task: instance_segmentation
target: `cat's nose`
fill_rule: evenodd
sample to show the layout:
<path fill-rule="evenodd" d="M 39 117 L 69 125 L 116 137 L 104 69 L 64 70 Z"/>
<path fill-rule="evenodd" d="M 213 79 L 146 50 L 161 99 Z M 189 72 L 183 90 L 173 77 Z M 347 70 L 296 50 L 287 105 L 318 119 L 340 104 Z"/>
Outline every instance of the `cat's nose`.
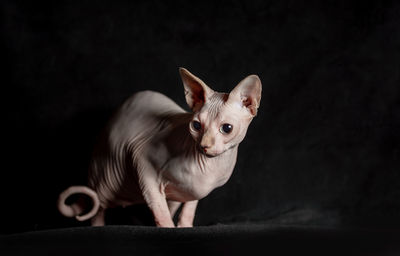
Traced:
<path fill-rule="evenodd" d="M 206 154 L 208 146 L 205 146 L 201 145 L 201 148 Z"/>
<path fill-rule="evenodd" d="M 205 152 L 214 145 L 215 140 L 213 136 L 211 136 L 209 132 L 206 132 L 203 136 L 200 143 L 200 146 L 203 150 Z"/>

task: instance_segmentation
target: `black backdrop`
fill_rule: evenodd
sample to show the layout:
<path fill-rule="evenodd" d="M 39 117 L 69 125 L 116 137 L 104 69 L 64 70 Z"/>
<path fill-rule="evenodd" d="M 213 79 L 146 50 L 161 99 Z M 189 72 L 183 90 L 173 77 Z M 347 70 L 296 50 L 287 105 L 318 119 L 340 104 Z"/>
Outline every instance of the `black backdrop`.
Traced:
<path fill-rule="evenodd" d="M 29 1 L 1 1 L 1 26 L 3 123 L 3 159 L 1 181 L 1 233 L 7 233 L 69 226 L 86 225 L 60 216 L 54 206 L 59 193 L 70 185 L 85 184 L 87 165 L 97 135 L 117 106 L 134 92 L 146 89 L 160 91 L 185 107 L 182 87 L 177 68 L 186 67 L 217 91 L 229 91 L 245 76 L 254 73 L 259 75 L 264 86 L 260 110 L 239 150 L 239 157 L 233 176 L 227 184 L 213 192 L 199 204 L 196 225 L 261 221 L 275 223 L 335 226 L 400 227 L 400 176 L 399 172 L 400 138 L 400 4 L 393 1 L 217 1 L 213 2 L 171 1 Z"/>

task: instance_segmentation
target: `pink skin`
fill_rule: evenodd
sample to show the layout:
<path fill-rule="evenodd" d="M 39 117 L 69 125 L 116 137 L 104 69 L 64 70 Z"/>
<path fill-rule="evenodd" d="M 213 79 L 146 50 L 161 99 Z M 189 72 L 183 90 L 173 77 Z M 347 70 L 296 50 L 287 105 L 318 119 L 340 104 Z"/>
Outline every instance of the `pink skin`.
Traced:
<path fill-rule="evenodd" d="M 215 92 L 202 81 L 184 68 L 180 68 L 180 74 L 184 85 L 186 101 L 193 112 L 189 114 L 164 95 L 150 91 L 139 92 L 127 100 L 111 120 L 99 144 L 96 148 L 90 165 L 88 186 L 73 186 L 61 193 L 58 202 L 58 208 L 63 215 L 76 218 L 81 221 L 91 219 L 94 226 L 104 226 L 104 210 L 111 207 L 124 206 L 140 203 L 146 203 L 152 212 L 157 227 L 176 227 L 172 220 L 177 210 L 182 207 L 178 220 L 177 227 L 192 227 L 198 200 L 204 198 L 214 189 L 225 184 L 231 175 L 235 165 L 239 143 L 244 139 L 249 125 L 256 114 L 261 98 L 261 82 L 256 75 L 246 76 L 229 94 Z M 78 204 L 66 205 L 64 200 L 74 193 L 85 194 L 93 200 L 94 206 L 89 212 L 83 215 L 84 206 Z"/>

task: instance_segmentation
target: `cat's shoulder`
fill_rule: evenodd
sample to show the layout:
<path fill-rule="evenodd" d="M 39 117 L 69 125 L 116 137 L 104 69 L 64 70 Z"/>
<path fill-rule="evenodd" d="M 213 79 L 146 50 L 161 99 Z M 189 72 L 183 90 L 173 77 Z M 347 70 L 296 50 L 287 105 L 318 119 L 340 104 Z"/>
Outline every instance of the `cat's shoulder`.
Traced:
<path fill-rule="evenodd" d="M 146 91 L 141 91 L 134 93 L 131 97 L 126 100 L 124 104 L 124 108 L 133 108 L 150 109 L 171 110 L 175 110 L 179 112 L 185 112 L 181 107 L 177 105 L 174 101 L 167 96 L 159 92 L 150 90 L 144 90 Z"/>
<path fill-rule="evenodd" d="M 148 100 L 157 99 L 166 98 L 170 100 L 167 96 L 159 92 L 151 90 L 146 90 L 142 91 L 139 91 L 133 94 L 127 101 L 133 101 Z"/>

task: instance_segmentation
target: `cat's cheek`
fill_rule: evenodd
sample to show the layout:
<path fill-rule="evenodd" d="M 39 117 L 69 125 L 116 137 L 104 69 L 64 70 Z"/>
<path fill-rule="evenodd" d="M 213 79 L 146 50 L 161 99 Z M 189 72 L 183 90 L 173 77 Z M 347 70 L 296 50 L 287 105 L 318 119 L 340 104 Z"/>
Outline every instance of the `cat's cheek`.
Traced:
<path fill-rule="evenodd" d="M 215 150 L 217 155 L 221 154 L 221 153 L 225 152 L 226 148 L 225 149 L 226 144 L 220 144 L 220 146 L 216 147 L 216 149 Z"/>
<path fill-rule="evenodd" d="M 230 146 L 230 144 L 237 144 L 237 140 L 240 140 L 241 134 L 242 133 L 238 132 L 238 129 L 236 129 L 230 134 L 228 134 L 224 135 L 223 140 L 223 142 L 226 146 L 228 149 Z"/>

